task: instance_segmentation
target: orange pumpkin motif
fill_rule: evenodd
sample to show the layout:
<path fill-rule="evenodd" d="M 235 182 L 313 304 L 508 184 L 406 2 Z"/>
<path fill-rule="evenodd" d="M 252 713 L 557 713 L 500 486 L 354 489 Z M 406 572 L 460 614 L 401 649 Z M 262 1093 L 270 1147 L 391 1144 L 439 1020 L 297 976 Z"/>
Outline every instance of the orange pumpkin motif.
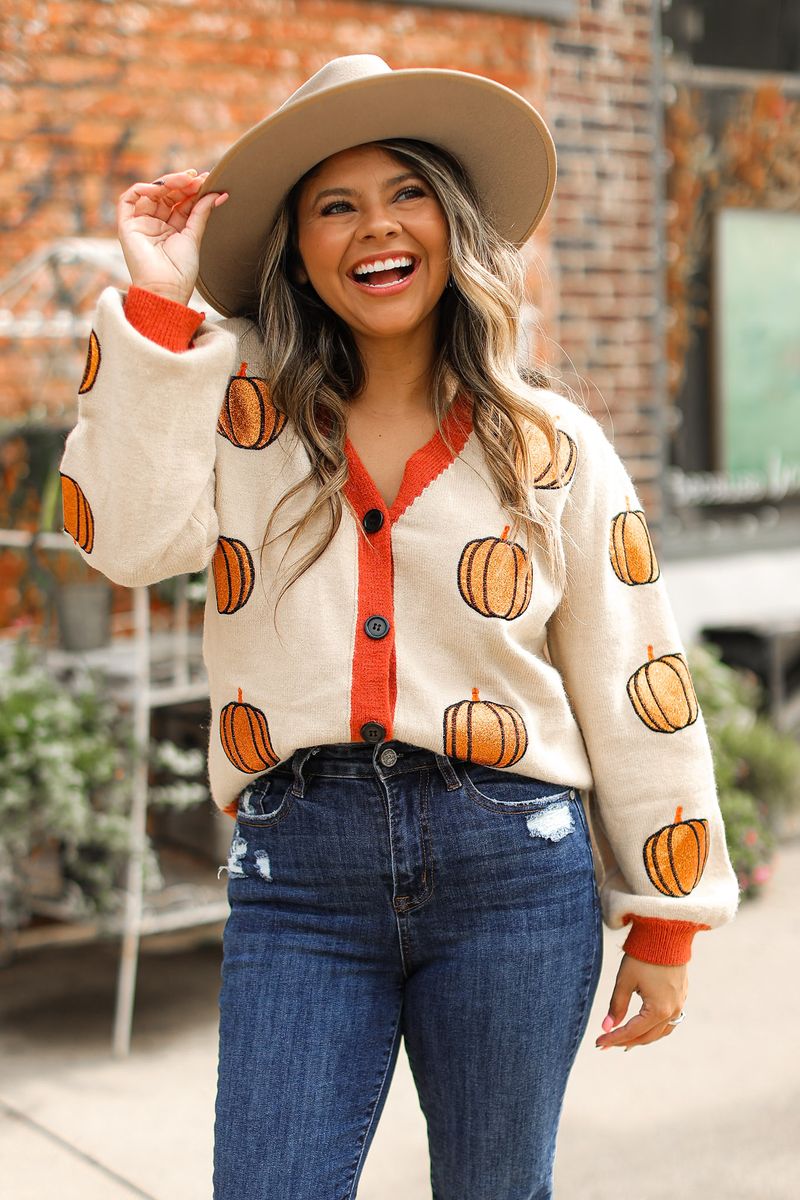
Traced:
<path fill-rule="evenodd" d="M 709 825 L 706 819 L 681 819 L 683 807 L 677 806 L 673 823 L 663 827 L 647 839 L 644 848 L 644 863 L 649 879 L 658 890 L 667 896 L 678 897 L 688 895 L 698 884 L 703 873 L 709 854 Z"/>
<path fill-rule="evenodd" d="M 99 341 L 93 329 L 90 334 L 86 361 L 83 376 L 78 391 L 79 396 L 86 393 L 94 386 L 101 360 L 101 353 Z"/>
<path fill-rule="evenodd" d="M 222 746 L 228 758 L 238 770 L 250 773 L 260 772 L 276 764 L 278 760 L 270 740 L 267 720 L 262 710 L 242 701 L 242 689 L 238 688 L 238 701 L 229 702 L 220 711 L 220 738 Z"/>
<path fill-rule="evenodd" d="M 447 707 L 444 716 L 444 753 L 450 757 L 496 767 L 511 767 L 521 759 L 527 749 L 528 737 L 521 715 L 512 707 L 479 699 L 479 689 L 473 688 L 471 701 L 461 701 Z"/>
<path fill-rule="evenodd" d="M 252 594 L 254 583 L 254 566 L 250 550 L 243 541 L 233 538 L 219 537 L 212 562 L 212 566 L 218 612 L 222 614 L 231 614 L 242 608 Z"/>
<path fill-rule="evenodd" d="M 534 470 L 533 486 L 540 489 L 554 489 L 564 487 L 572 480 L 577 462 L 577 446 L 574 440 L 560 428 L 556 428 L 555 459 L 551 458 L 550 448 L 543 432 L 537 428 L 534 432 L 534 442 L 532 446 L 532 459 Z"/>
<path fill-rule="evenodd" d="M 217 424 L 217 431 L 238 447 L 250 449 L 261 449 L 275 441 L 286 424 L 287 417 L 286 413 L 279 413 L 270 400 L 265 379 L 247 376 L 247 364 L 242 362 L 238 376 L 231 377 Z"/>
<path fill-rule="evenodd" d="M 626 511 L 614 516 L 611 523 L 609 552 L 611 564 L 617 577 L 623 582 L 629 585 L 647 584 L 656 581 L 661 574 L 643 510 L 630 510 L 629 498 L 626 497 Z"/>
<path fill-rule="evenodd" d="M 690 725 L 696 721 L 699 710 L 697 699 L 686 659 L 681 653 L 670 654 L 657 658 L 653 658 L 653 647 L 648 645 L 648 661 L 631 675 L 627 683 L 627 692 L 636 714 L 652 730 L 665 733 L 673 733 Z"/>
<path fill-rule="evenodd" d="M 529 606 L 532 590 L 532 571 L 530 562 L 523 547 L 516 543 L 509 543 L 506 539 L 510 526 L 506 525 L 500 537 L 486 537 L 468 542 L 461 554 L 458 566 L 458 587 L 465 602 L 482 615 L 510 620 L 520 615 Z"/>
<path fill-rule="evenodd" d="M 91 553 L 93 548 L 95 523 L 91 507 L 80 485 L 71 477 L 60 472 L 63 516 L 64 520 L 63 528 L 86 553 Z"/>

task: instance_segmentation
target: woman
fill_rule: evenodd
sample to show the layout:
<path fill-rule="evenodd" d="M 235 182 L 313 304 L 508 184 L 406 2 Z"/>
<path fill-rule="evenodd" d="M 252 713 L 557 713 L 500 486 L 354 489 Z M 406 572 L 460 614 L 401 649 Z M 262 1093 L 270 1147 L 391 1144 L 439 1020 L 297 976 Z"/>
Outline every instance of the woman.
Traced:
<path fill-rule="evenodd" d="M 119 200 L 119 234 L 134 286 L 100 296 L 81 390 L 81 411 L 62 458 L 65 526 L 90 564 L 129 587 L 211 565 L 203 649 L 210 682 L 209 774 L 214 802 L 236 820 L 227 867 L 231 912 L 224 932 L 214 1198 L 330 1200 L 354 1196 L 403 1037 L 427 1122 L 435 1200 L 539 1200 L 550 1195 L 557 1128 L 569 1073 L 587 1024 L 602 965 L 602 927 L 631 926 L 598 1046 L 632 1048 L 668 1036 L 682 1019 L 692 936 L 732 920 L 739 897 L 717 801 L 708 739 L 635 487 L 596 420 L 521 360 L 519 326 L 525 267 L 518 249 L 541 220 L 555 185 L 555 154 L 544 121 L 520 96 L 482 77 L 448 71 L 394 71 L 372 54 L 331 61 L 207 172 L 179 171 L 129 188 Z M 226 319 L 212 324 L 188 305 L 195 285 Z M 273 590 L 295 541 L 300 553 L 276 598 Z M 634 991 L 642 1010 L 621 1026 Z"/>

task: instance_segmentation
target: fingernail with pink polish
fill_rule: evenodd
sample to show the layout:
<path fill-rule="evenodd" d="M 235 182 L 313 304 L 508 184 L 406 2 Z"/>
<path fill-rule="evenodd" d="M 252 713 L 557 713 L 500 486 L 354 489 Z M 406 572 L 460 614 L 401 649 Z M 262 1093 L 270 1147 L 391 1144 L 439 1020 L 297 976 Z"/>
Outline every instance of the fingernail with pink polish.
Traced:
<path fill-rule="evenodd" d="M 613 1018 L 610 1013 L 602 1022 L 602 1027 L 604 1032 L 608 1032 L 613 1028 L 614 1022 Z"/>

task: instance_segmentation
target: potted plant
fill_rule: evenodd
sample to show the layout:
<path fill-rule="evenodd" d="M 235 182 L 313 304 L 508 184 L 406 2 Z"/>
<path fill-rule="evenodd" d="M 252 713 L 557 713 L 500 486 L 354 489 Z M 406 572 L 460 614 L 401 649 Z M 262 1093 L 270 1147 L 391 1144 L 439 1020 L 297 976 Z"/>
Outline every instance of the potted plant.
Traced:
<path fill-rule="evenodd" d="M 53 677 L 36 648 L 24 634 L 13 645 L 13 661 L 0 674 L 0 929 L 12 929 L 29 922 L 44 899 L 49 913 L 65 919 L 86 919 L 120 914 L 124 901 L 129 850 L 132 771 L 138 752 L 131 718 L 109 698 L 101 669 L 78 666 L 69 684 Z M 148 808 L 182 811 L 210 802 L 204 753 L 197 747 L 181 747 L 169 738 L 151 739 L 146 751 L 153 778 L 148 790 Z M 164 880 L 154 842 L 145 836 L 143 892 L 163 889 Z"/>
<path fill-rule="evenodd" d="M 800 747 L 791 735 L 779 732 L 763 713 L 765 692 L 755 673 L 730 667 L 722 661 L 720 649 L 710 643 L 699 643 L 686 652 L 693 681 L 709 733 L 720 802 L 730 857 L 744 898 L 757 897 L 772 874 L 772 861 L 778 845 L 782 822 L 787 814 L 800 809 Z"/>
<path fill-rule="evenodd" d="M 136 750 L 129 719 L 109 702 L 97 672 L 84 668 L 68 686 L 52 676 L 24 635 L 14 644 L 12 668 L 0 673 L 0 925 L 7 929 L 25 923 L 31 916 L 32 880 L 42 882 L 41 859 L 51 864 L 45 895 L 62 900 L 66 916 L 84 917 L 116 911 L 120 903 L 129 844 L 130 768 Z M 152 880 L 155 866 L 151 854 L 145 856 L 145 871 Z"/>

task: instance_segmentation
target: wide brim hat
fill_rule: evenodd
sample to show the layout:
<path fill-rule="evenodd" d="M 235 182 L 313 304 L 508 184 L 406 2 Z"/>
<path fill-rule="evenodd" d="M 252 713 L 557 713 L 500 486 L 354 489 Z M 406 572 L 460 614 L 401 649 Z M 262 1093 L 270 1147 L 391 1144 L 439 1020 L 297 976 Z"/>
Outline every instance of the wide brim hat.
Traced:
<path fill-rule="evenodd" d="M 321 68 L 270 115 L 243 134 L 212 168 L 198 194 L 229 192 L 228 200 L 211 211 L 201 242 L 196 291 L 224 317 L 253 312 L 257 307 L 257 273 L 266 240 L 284 197 L 301 176 L 326 157 L 357 145 L 392 137 L 418 138 L 445 148 L 462 162 L 499 234 L 519 248 L 530 236 L 544 217 L 556 184 L 556 151 L 551 133 L 538 111 L 518 93 L 494 80 L 458 70 L 431 68 L 394 69 L 374 54 L 355 54 L 334 59 Z"/>

